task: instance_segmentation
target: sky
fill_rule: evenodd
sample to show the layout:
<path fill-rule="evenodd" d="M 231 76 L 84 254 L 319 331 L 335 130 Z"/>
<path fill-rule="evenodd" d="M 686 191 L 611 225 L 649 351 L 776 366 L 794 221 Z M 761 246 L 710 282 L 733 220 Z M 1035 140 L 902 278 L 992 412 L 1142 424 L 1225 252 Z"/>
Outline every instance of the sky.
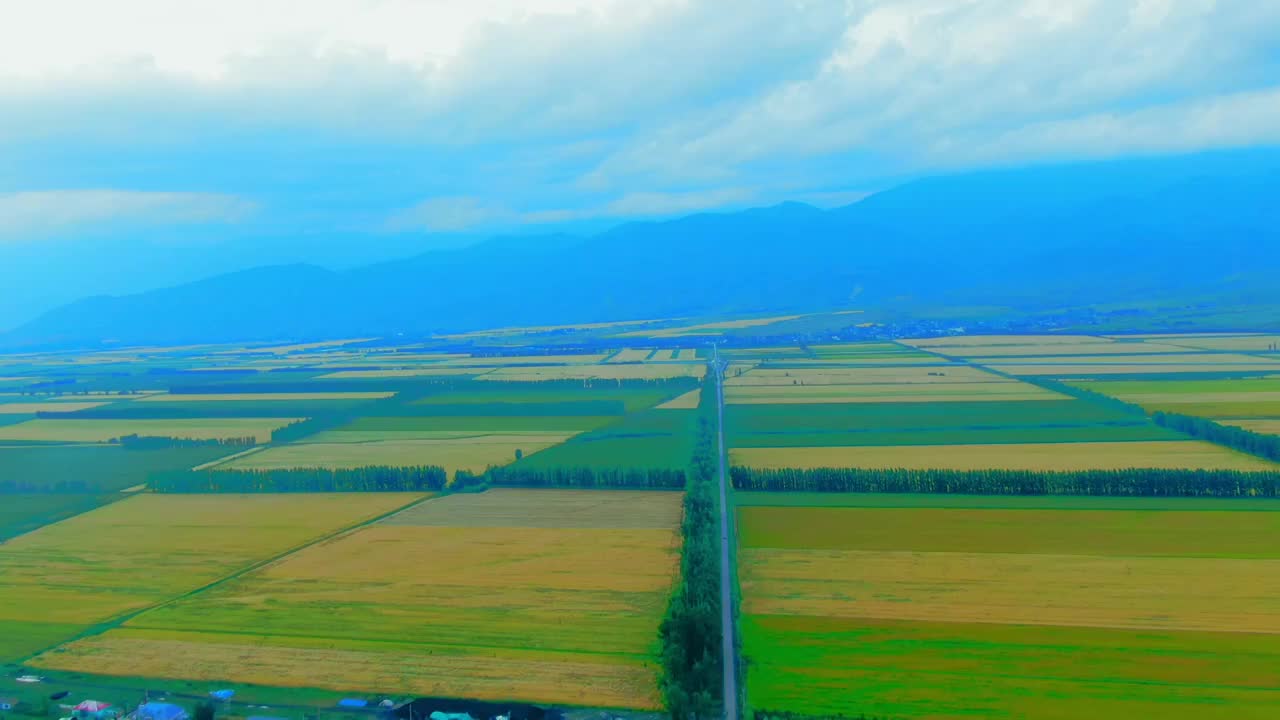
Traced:
<path fill-rule="evenodd" d="M 1280 3 L 1252 0 L 231 0 L 0 0 L 0 249 L 0 330 L 84 294 L 129 292 L 264 263 L 305 261 L 339 267 L 463 244 L 501 233 L 588 232 L 625 221 L 798 201 L 833 208 L 913 177 L 980 168 L 1277 144 L 1280 140 Z"/>

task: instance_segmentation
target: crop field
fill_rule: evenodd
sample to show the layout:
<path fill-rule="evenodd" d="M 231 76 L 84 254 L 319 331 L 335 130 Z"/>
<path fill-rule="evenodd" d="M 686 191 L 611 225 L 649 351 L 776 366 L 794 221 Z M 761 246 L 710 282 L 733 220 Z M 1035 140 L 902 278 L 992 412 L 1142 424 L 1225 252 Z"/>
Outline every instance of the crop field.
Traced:
<path fill-rule="evenodd" d="M 839 385 L 856 385 L 860 384 L 883 385 L 951 384 L 972 385 L 982 383 L 1008 384 L 1026 387 L 1023 383 L 969 366 L 959 365 L 941 367 L 927 366 L 880 367 L 852 367 L 831 365 L 818 367 L 812 366 L 782 367 L 760 366 L 756 367 L 742 366 L 730 367 L 726 375 L 725 387 Z"/>
<path fill-rule="evenodd" d="M 220 447 L 165 448 L 158 449 L 132 450 L 117 446 L 97 445 L 60 446 L 56 445 L 0 446 L 0 489 L 12 485 L 20 492 L 73 492 L 106 493 L 129 488 L 145 482 L 148 474 L 185 469 L 232 454 L 236 448 Z"/>
<path fill-rule="evenodd" d="M 67 401 L 49 401 L 25 402 L 16 402 L 0 403 L 0 414 L 33 414 L 39 412 L 73 412 L 101 407 L 114 401 L 83 401 L 79 402 Z"/>
<path fill-rule="evenodd" d="M 394 430 L 384 433 L 354 433 L 332 432 L 314 440 L 309 439 L 275 447 L 234 460 L 220 467 L 228 469 L 353 468 L 372 465 L 412 466 L 421 465 L 439 465 L 451 473 L 460 469 L 479 473 L 491 466 L 499 466 L 514 462 L 516 451 L 529 456 L 572 438 L 573 433 L 531 432 L 516 433 L 442 432 L 429 435 L 424 430 L 408 438 L 398 437 Z"/>
<path fill-rule="evenodd" d="M 252 437 L 259 443 L 269 442 L 272 431 L 302 418 L 206 418 L 200 419 L 150 420 L 83 420 L 67 419 L 47 420 L 37 419 L 0 428 L 0 440 L 15 440 L 90 443 L 99 443 L 129 435 L 169 437 L 191 439 L 224 439 Z"/>
<path fill-rule="evenodd" d="M 298 392 L 229 393 L 154 394 L 142 398 L 138 402 L 176 402 L 183 403 L 206 402 L 262 402 L 295 401 L 350 400 L 369 400 L 385 398 L 395 394 L 391 391 L 374 391 L 372 392 Z"/>
<path fill-rule="evenodd" d="M 642 362 L 649 358 L 653 350 L 649 349 L 642 349 L 626 348 L 618 352 L 607 359 L 607 362 L 613 363 L 626 362 Z"/>
<path fill-rule="evenodd" d="M 511 355 L 456 358 L 442 361 L 440 365 L 446 367 L 479 367 L 540 366 L 596 364 L 603 361 L 608 357 L 608 353 L 589 353 L 587 354 L 561 355 L 537 355 L 517 356 Z"/>
<path fill-rule="evenodd" d="M 701 390 L 692 390 L 656 406 L 657 409 L 695 409 L 700 406 L 701 394 Z"/>
<path fill-rule="evenodd" d="M 1274 435 L 1280 435 L 1280 419 L 1263 419 L 1261 420 L 1223 420 L 1222 424 L 1234 426 L 1244 429 L 1263 434 Z"/>
<path fill-rule="evenodd" d="M 1151 412 L 1161 411 L 1212 418 L 1280 418 L 1280 380 L 1261 378 L 1239 378 L 1234 379 L 1146 381 L 1102 381 L 1073 383 L 1079 387 L 1108 395 L 1138 405 Z"/>
<path fill-rule="evenodd" d="M 93 625 L 195 589 L 246 565 L 271 557 L 345 527 L 401 507 L 416 497 L 403 494 L 363 494 L 359 495 L 253 496 L 175 496 L 137 495 L 15 538 L 0 546 L 0 623 L 7 623 L 14 632 L 0 636 L 0 659 L 9 660 L 43 649 L 53 633 L 66 638 Z"/>
<path fill-rule="evenodd" d="M 684 377 L 700 378 L 705 374 L 706 366 L 702 364 L 656 363 L 641 363 L 635 364 L 569 365 L 515 367 L 501 367 L 475 378 L 480 381 L 512 381 L 535 382 L 549 380 L 651 380 Z"/>
<path fill-rule="evenodd" d="M 1065 471 L 1090 470 L 1116 470 L 1140 468 L 1188 469 L 1279 470 L 1280 465 L 1217 445 L 1194 440 L 1166 440 L 1161 441 L 1042 443 L 841 447 L 769 447 L 735 448 L 729 453 L 732 464 L 761 468 L 810 468 L 833 467 L 975 470 L 988 469 Z"/>
<path fill-rule="evenodd" d="M 618 422 L 576 436 L 563 443 L 520 461 L 519 466 L 538 467 L 569 467 L 582 466 L 615 468 L 622 467 L 683 469 L 691 458 L 693 433 L 696 414 L 692 409 L 656 409 L 632 414 Z"/>
<path fill-rule="evenodd" d="M 1135 718 L 1267 718 L 1280 703 L 1280 614 L 1275 600 L 1280 566 L 1280 512 L 1202 509 L 1136 500 L 1111 498 L 1106 508 L 818 507 L 739 507 L 743 645 L 752 707 L 825 715 L 865 713 L 895 717 Z M 997 498 L 1038 504 L 1045 499 Z"/>
<path fill-rule="evenodd" d="M 1013 382 L 984 382 L 980 383 L 942 383 L 905 386 L 900 384 L 814 385 L 751 385 L 727 387 L 725 401 L 730 404 L 784 404 L 861 403 L 1007 402 L 1059 399 L 1068 399 L 1064 396 L 1035 386 Z"/>
<path fill-rule="evenodd" d="M 346 370 L 333 372 L 318 376 L 316 380 L 391 379 L 435 377 L 468 376 L 478 374 L 486 370 L 476 369 L 445 367 L 428 367 L 405 369 L 386 369 Z"/>
<path fill-rule="evenodd" d="M 644 709 L 658 707 L 656 633 L 676 571 L 681 495 L 672 493 L 493 490 L 479 495 L 456 495 L 429 501 L 384 521 L 292 555 L 243 576 L 137 616 L 122 627 L 40 656 L 40 667 L 315 688 Z"/>
<path fill-rule="evenodd" d="M 37 494 L 7 494 L 0 494 L 0 544 L 10 538 L 94 508 L 103 503 L 110 496 L 90 494 L 41 493 Z"/>

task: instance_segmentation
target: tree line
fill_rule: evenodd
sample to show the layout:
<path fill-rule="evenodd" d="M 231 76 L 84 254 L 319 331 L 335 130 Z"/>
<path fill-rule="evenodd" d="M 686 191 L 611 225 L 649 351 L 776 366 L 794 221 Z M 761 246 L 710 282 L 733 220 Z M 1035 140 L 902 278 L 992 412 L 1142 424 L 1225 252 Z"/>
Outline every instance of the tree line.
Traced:
<path fill-rule="evenodd" d="M 217 446 L 232 447 L 245 447 L 257 445 L 256 438 L 251 436 L 242 437 L 199 439 L 170 437 L 166 436 L 141 436 L 134 433 L 109 440 L 109 444 L 117 444 L 126 449 L 137 450 L 145 450 L 175 448 L 213 447 Z"/>
<path fill-rule="evenodd" d="M 779 492 L 845 492 L 996 495 L 1066 495 L 1156 497 L 1280 497 L 1280 472 L 1263 471 L 1152 469 L 1065 471 L 902 469 L 819 468 L 805 469 L 796 468 L 765 469 L 734 467 L 729 470 L 733 486 L 736 490 Z"/>
<path fill-rule="evenodd" d="M 1222 424 L 1209 419 L 1173 413 L 1155 412 L 1151 417 L 1157 425 L 1178 431 L 1200 439 L 1222 445 L 1272 461 L 1280 462 L 1280 436 L 1261 434 L 1241 428 Z"/>
<path fill-rule="evenodd" d="M 679 470 L 649 468 L 651 469 L 617 467 L 609 468 L 583 466 L 534 468 L 506 466 L 489 468 L 485 475 L 486 484 L 496 487 L 557 488 L 601 488 L 624 489 L 679 490 L 686 486 L 686 472 Z"/>
<path fill-rule="evenodd" d="M 709 373 L 704 380 L 693 454 L 686 476 L 686 488 L 681 532 L 683 543 L 679 580 L 659 629 L 662 652 L 662 674 L 660 685 L 667 710 L 675 720 L 711 717 L 723 704 L 723 670 L 721 617 L 718 494 L 716 482 L 718 455 L 714 431 L 716 400 L 713 374 Z"/>
<path fill-rule="evenodd" d="M 446 487 L 447 472 L 440 466 L 367 466 L 350 469 L 217 469 L 155 473 L 149 476 L 148 483 L 152 490 L 159 493 L 229 493 L 350 492 L 440 491 Z"/>

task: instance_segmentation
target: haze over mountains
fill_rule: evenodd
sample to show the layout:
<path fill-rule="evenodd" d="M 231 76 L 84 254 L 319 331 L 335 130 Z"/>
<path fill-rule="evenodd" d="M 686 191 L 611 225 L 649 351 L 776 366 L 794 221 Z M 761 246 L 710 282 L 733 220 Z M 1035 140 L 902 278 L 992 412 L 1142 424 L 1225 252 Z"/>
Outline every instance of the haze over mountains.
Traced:
<path fill-rule="evenodd" d="M 1280 150 L 1249 150 L 983 172 L 917 180 L 845 207 L 825 211 L 796 203 L 723 214 L 698 214 L 670 221 L 626 224 L 593 236 L 513 236 L 337 272 L 312 265 L 266 266 L 134 295 L 85 298 L 44 315 L 0 337 L 4 345 L 189 342 L 428 332 L 523 324 L 547 324 L 674 316 L 889 306 L 906 310 L 941 305 L 1015 305 L 1024 310 L 1169 301 L 1263 304 L 1278 301 L 1275 279 L 1280 268 Z"/>

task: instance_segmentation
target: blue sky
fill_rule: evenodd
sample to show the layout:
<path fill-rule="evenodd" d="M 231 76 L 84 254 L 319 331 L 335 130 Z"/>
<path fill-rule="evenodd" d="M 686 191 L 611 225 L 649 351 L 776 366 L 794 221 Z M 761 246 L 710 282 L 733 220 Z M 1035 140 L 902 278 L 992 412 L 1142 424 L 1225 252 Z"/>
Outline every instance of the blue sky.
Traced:
<path fill-rule="evenodd" d="M 909 177 L 972 168 L 1280 143 L 1280 3 L 1236 0 L 313 0 L 306 1 L 0 0 L 0 292 L 0 329 L 84 293 L 132 291 L 262 262 L 312 261 L 337 266 L 463 243 L 498 232 L 584 231 L 623 221 L 799 200 L 825 206 L 845 204 Z"/>

